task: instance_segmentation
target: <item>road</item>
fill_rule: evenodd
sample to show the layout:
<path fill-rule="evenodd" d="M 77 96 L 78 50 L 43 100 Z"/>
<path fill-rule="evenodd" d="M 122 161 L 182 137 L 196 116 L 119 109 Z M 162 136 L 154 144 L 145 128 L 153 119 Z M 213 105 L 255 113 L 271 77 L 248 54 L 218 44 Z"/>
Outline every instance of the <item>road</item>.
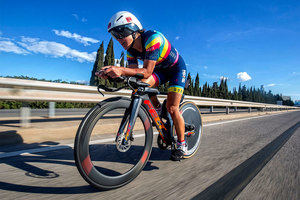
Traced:
<path fill-rule="evenodd" d="M 215 123 L 205 124 L 201 145 L 194 157 L 178 162 L 169 161 L 169 151 L 158 150 L 154 140 L 154 147 L 148 164 L 139 176 L 131 183 L 118 189 L 107 191 L 99 191 L 91 187 L 81 178 L 74 164 L 72 147 L 59 145 L 63 148 L 51 151 L 38 152 L 11 157 L 0 158 L 0 199 L 108 199 L 220 199 L 295 199 L 300 199 L 299 159 L 300 151 L 300 111 L 295 111 L 276 115 L 255 117 L 250 119 L 236 120 Z M 34 144 L 15 147 L 0 148 L 1 153 L 30 148 L 44 148 L 48 146 L 57 146 L 56 142 L 45 144 Z M 71 144 L 72 140 L 64 142 Z M 114 162 L 112 166 L 119 163 Z"/>

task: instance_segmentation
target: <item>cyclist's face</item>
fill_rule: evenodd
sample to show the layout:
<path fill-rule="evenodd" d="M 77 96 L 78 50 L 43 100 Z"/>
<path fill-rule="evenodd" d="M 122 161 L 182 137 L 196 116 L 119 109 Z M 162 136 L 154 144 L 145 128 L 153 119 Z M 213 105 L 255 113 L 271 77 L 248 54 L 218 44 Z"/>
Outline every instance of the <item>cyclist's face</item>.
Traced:
<path fill-rule="evenodd" d="M 126 51 L 130 46 L 133 41 L 132 35 L 130 35 L 126 37 L 121 39 L 117 39 L 117 40 L 122 46 Z"/>

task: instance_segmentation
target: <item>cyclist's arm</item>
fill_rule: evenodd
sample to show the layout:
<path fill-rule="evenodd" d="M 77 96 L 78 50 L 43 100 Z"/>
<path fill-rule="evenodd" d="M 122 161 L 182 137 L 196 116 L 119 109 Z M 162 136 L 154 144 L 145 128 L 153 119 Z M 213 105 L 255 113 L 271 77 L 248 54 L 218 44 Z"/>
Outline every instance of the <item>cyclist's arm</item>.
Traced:
<path fill-rule="evenodd" d="M 126 67 L 128 68 L 138 68 L 138 64 L 131 64 Z"/>
<path fill-rule="evenodd" d="M 157 61 L 151 60 L 144 60 L 144 63 L 143 68 L 121 68 L 123 77 L 124 76 L 134 76 L 138 74 L 143 74 L 144 78 L 148 78 L 152 75 L 156 62 Z"/>

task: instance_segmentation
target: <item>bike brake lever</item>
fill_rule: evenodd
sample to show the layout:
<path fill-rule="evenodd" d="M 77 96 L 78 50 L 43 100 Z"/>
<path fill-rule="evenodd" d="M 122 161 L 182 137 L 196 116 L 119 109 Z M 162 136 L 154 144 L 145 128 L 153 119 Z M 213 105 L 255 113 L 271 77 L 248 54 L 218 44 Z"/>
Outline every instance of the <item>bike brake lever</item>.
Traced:
<path fill-rule="evenodd" d="M 97 89 L 100 94 L 104 97 L 104 94 L 100 91 L 100 87 L 98 85 Z M 101 87 L 101 89 L 102 89 L 102 88 Z"/>

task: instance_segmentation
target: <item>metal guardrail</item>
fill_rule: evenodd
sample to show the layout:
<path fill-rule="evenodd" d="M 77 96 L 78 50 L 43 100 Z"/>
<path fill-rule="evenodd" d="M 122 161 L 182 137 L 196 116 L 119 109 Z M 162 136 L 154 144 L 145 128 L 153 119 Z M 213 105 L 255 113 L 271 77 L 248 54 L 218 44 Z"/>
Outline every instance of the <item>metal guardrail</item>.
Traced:
<path fill-rule="evenodd" d="M 122 95 L 123 96 L 131 96 L 131 90 L 122 90 L 113 93 L 103 92 L 106 95 L 103 97 L 98 93 L 96 87 L 92 86 L 79 85 L 59 83 L 47 82 L 30 80 L 7 78 L 0 78 L 0 100 L 34 101 L 65 102 L 76 102 L 95 103 L 110 97 Z M 209 106 L 232 107 L 262 108 L 279 109 L 296 109 L 297 107 L 286 106 L 280 105 L 251 102 L 222 99 L 202 97 L 190 96 L 186 95 L 185 100 L 193 101 L 195 103 L 200 106 Z M 164 95 L 158 95 L 158 97 L 161 101 L 167 97 Z"/>
<path fill-rule="evenodd" d="M 122 90 L 113 93 L 103 92 L 105 95 L 104 97 L 98 93 L 96 86 L 91 86 L 57 83 L 30 80 L 6 78 L 0 78 L 0 100 L 32 101 L 46 101 L 50 102 L 49 107 L 49 117 L 54 117 L 55 113 L 55 102 L 73 102 L 96 103 L 110 97 L 119 96 L 130 96 L 132 92 L 131 90 Z M 284 106 L 280 105 L 259 103 L 212 98 L 189 96 L 185 96 L 185 100 L 192 101 L 199 106 L 210 106 L 210 111 L 213 112 L 213 106 L 226 107 L 226 113 L 229 114 L 230 107 L 234 107 L 234 110 L 237 111 L 237 107 L 241 107 L 248 108 L 248 112 L 251 112 L 251 108 L 257 108 L 262 111 L 266 110 L 299 109 L 299 107 Z M 21 123 L 22 127 L 28 127 L 30 124 L 30 110 L 27 106 L 21 109 Z M 159 100 L 162 102 L 166 97 L 166 95 L 158 95 Z"/>

